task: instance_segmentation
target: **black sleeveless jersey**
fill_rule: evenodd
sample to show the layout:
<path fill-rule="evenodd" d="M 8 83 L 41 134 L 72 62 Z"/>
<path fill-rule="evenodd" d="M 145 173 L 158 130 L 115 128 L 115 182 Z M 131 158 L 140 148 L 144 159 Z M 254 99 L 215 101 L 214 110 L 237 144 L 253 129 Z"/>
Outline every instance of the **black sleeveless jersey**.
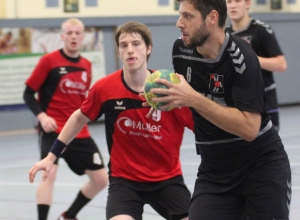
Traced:
<path fill-rule="evenodd" d="M 261 126 L 259 136 L 261 136 L 270 129 L 272 125 L 268 116 L 264 108 L 264 87 L 259 60 L 249 44 L 240 38 L 227 33 L 222 47 L 216 59 L 205 59 L 198 53 L 196 48 L 189 48 L 185 47 L 181 39 L 177 39 L 174 44 L 172 54 L 174 70 L 177 73 L 182 74 L 191 86 L 198 92 L 217 103 L 223 106 L 234 107 L 242 111 L 255 112 L 260 112 L 262 116 Z M 251 143 L 221 129 L 202 117 L 199 113 L 192 109 L 195 125 L 196 144 L 205 145 L 239 142 L 239 146 L 253 144 L 258 140 L 258 138 Z"/>

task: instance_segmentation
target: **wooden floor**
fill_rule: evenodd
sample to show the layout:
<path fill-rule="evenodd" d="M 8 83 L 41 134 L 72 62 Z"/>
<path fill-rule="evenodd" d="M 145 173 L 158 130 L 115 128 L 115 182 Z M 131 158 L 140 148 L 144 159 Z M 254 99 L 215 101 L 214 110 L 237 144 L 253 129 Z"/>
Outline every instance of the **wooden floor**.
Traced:
<path fill-rule="evenodd" d="M 35 194 L 40 176 L 38 175 L 35 183 L 30 184 L 28 178 L 28 171 L 33 164 L 38 160 L 39 156 L 36 133 L 31 129 L 26 130 L 13 131 L 4 131 L 0 132 L 0 220 L 33 220 L 37 219 L 35 200 Z M 281 107 L 281 126 L 280 133 L 291 163 L 292 173 L 292 198 L 290 216 L 290 220 L 300 220 L 300 126 L 300 106 L 295 106 L 291 107 Z M 87 180 L 86 176 L 80 177 L 71 172 L 63 160 L 60 160 L 60 165 L 54 193 L 54 200 L 49 213 L 49 220 L 55 220 L 70 205 L 80 188 Z M 190 190 L 192 191 L 200 159 L 196 154 L 193 134 L 187 130 L 185 135 L 181 152 L 181 157 L 184 176 L 186 182 Z M 80 212 L 77 217 L 81 220 L 105 220 L 105 208 L 107 193 L 107 189 L 105 189 Z M 108 161 L 108 154 L 106 146 L 104 127 L 102 123 L 90 124 L 90 130 L 102 153 L 106 162 Z M 144 220 L 162 220 L 149 206 L 145 206 Z"/>

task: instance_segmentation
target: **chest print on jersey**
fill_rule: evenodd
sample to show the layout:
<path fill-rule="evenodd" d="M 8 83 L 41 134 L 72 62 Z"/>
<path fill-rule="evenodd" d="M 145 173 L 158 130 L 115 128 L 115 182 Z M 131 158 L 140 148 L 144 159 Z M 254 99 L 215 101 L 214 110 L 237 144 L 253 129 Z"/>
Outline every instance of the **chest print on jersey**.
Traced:
<path fill-rule="evenodd" d="M 60 67 L 59 75 L 60 74 L 67 74 L 69 72 L 67 72 L 65 67 Z"/>
<path fill-rule="evenodd" d="M 114 108 L 116 110 L 126 110 L 126 108 L 127 107 L 123 106 L 123 101 L 116 101 L 116 104 Z"/>
<path fill-rule="evenodd" d="M 210 92 L 215 93 L 224 93 L 223 82 L 224 76 L 222 75 L 215 74 L 211 73 L 210 76 L 209 84 L 209 88 Z"/>
<path fill-rule="evenodd" d="M 86 84 L 81 82 L 73 81 L 67 78 L 62 80 L 59 85 L 62 92 L 62 93 L 67 94 L 75 94 L 86 95 Z"/>
<path fill-rule="evenodd" d="M 162 139 L 161 133 L 162 127 L 163 125 L 155 123 L 152 122 L 161 120 L 161 111 L 158 110 L 152 118 L 154 120 L 147 121 L 141 120 L 134 117 L 124 116 L 125 117 L 120 117 L 116 122 L 116 127 L 125 135 L 136 136 L 146 138 L 150 138 L 158 140 Z"/>

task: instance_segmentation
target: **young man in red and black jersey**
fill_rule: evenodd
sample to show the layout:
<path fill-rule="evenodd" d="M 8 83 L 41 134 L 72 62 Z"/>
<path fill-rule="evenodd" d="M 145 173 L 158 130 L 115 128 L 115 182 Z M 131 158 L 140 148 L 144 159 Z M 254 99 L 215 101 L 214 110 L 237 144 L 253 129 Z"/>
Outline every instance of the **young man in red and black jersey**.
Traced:
<path fill-rule="evenodd" d="M 259 61 L 250 44 L 238 37 L 225 32 L 225 24 L 227 17 L 227 11 L 226 0 L 176 0 L 180 3 L 179 10 L 179 18 L 176 25 L 180 29 L 182 36 L 174 42 L 172 55 L 174 68 L 181 80 L 180 84 L 173 84 L 166 80 L 160 79 L 156 80 L 157 83 L 165 84 L 168 89 L 151 89 L 153 93 L 165 95 L 151 100 L 155 102 L 167 102 L 161 108 L 166 109 L 172 106 L 180 107 L 185 106 L 191 107 L 195 124 L 195 134 L 197 151 L 201 156 L 201 162 L 199 167 L 189 211 L 189 220 L 196 220 L 288 220 L 291 197 L 291 171 L 288 157 L 277 131 L 273 125 L 264 107 L 264 86 Z M 142 105 L 147 107 L 147 102 Z"/>
<path fill-rule="evenodd" d="M 35 175 L 38 170 L 45 170 L 44 178 L 47 178 L 53 163 L 65 147 L 89 120 L 94 121 L 105 113 L 106 138 L 110 155 L 109 170 L 109 177 L 110 181 L 106 211 L 106 218 L 110 220 L 142 220 L 143 206 L 147 203 L 164 218 L 170 220 L 188 219 L 188 209 L 191 195 L 184 182 L 179 157 L 180 148 L 185 127 L 193 129 L 193 119 L 189 108 L 177 108 L 170 111 L 155 110 L 153 115 L 148 119 L 145 114 L 150 110 L 141 105 L 146 100 L 138 95 L 143 91 L 145 79 L 153 72 L 147 69 L 147 62 L 152 50 L 152 39 L 150 31 L 145 25 L 135 22 L 128 22 L 118 28 L 115 38 L 119 56 L 123 64 L 123 68 L 97 81 L 90 90 L 87 99 L 77 111 L 72 114 L 46 158 L 33 166 L 30 171 L 30 180 L 33 181 Z"/>
<path fill-rule="evenodd" d="M 280 123 L 279 122 L 279 108 L 278 104 L 276 88 L 276 84 L 274 80 L 273 72 L 284 72 L 287 67 L 287 63 L 275 36 L 274 30 L 267 24 L 261 21 L 253 19 L 249 15 L 249 9 L 251 4 L 251 0 L 227 0 L 227 7 L 228 15 L 231 20 L 231 25 L 225 29 L 230 33 L 240 37 L 246 41 L 250 44 L 257 55 L 262 69 L 262 75 L 265 86 L 266 102 L 266 109 L 271 118 L 272 122 L 277 130 L 279 130 Z"/>
<path fill-rule="evenodd" d="M 62 130 L 66 122 L 73 112 L 79 108 L 85 99 L 87 92 L 90 87 L 92 75 L 91 70 L 91 62 L 78 54 L 84 37 L 84 25 L 79 19 L 67 19 L 61 26 L 62 31 L 61 36 L 65 46 L 62 49 L 52 52 L 43 56 L 26 82 L 26 88 L 24 92 L 24 99 L 29 108 L 37 117 L 39 122 L 38 127 L 40 151 L 42 160 L 47 156 L 52 145 Z M 90 180 L 82 188 L 79 192 L 76 199 L 67 211 L 63 213 L 59 219 L 75 219 L 78 212 L 99 192 L 106 187 L 108 180 L 107 174 L 101 154 L 93 139 L 91 137 L 87 126 L 85 125 L 79 130 L 75 138 L 61 156 L 63 157 L 73 172 L 79 175 L 87 174 Z M 58 158 L 55 159 L 54 165 L 46 180 L 40 182 L 37 193 L 38 217 L 39 220 L 46 220 L 52 200 L 53 191 L 58 165 Z M 38 99 L 35 98 L 35 93 L 38 93 Z"/>

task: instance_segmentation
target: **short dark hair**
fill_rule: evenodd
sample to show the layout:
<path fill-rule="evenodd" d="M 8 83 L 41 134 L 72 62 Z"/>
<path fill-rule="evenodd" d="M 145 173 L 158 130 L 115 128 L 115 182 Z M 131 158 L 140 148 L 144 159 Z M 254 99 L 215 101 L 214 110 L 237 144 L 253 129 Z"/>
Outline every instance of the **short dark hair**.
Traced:
<path fill-rule="evenodd" d="M 177 2 L 181 2 L 186 1 L 190 2 L 194 7 L 196 9 L 200 12 L 203 18 L 204 21 L 206 17 L 212 10 L 216 10 L 217 11 L 219 15 L 219 19 L 218 23 L 219 27 L 223 28 L 225 26 L 227 17 L 227 11 L 226 0 L 177 0 Z"/>
<path fill-rule="evenodd" d="M 146 45 L 148 49 L 148 47 L 153 45 L 152 36 L 150 31 L 148 27 L 145 25 L 141 23 L 133 21 L 130 21 L 126 23 L 118 27 L 118 28 L 115 35 L 115 42 L 118 48 L 119 46 L 119 39 L 121 35 L 121 34 L 125 33 L 131 34 L 136 33 L 140 34 Z M 151 54 L 147 55 L 147 59 L 149 59 L 150 55 Z"/>

